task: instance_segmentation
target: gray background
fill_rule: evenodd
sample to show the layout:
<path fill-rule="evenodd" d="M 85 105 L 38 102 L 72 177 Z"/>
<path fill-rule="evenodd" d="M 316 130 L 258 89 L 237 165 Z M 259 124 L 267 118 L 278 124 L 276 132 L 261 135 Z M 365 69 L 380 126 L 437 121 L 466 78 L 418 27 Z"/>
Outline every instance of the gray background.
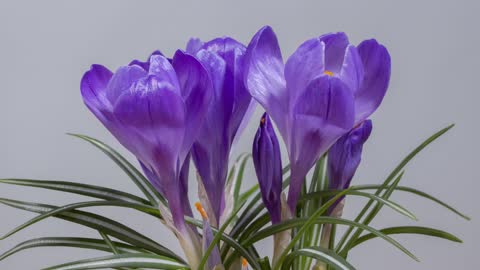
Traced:
<path fill-rule="evenodd" d="M 420 257 L 423 263 L 416 263 L 383 241 L 373 240 L 351 253 L 350 261 L 360 269 L 473 269 L 479 265 L 475 256 L 478 238 L 478 203 L 475 199 L 479 186 L 478 114 L 476 107 L 480 96 L 477 85 L 480 59 L 477 49 L 479 45 L 478 17 L 479 6 L 473 1 L 301 1 L 282 3 L 275 1 L 0 1 L 0 128 L 0 177 L 70 180 L 112 187 L 138 194 L 137 189 L 107 157 L 82 141 L 66 136 L 66 132 L 84 133 L 101 139 L 124 151 L 84 106 L 79 95 L 79 80 L 91 63 L 101 63 L 113 69 L 135 58 L 144 58 L 156 48 L 170 55 L 177 48 L 183 48 L 189 37 L 196 36 L 205 40 L 221 35 L 230 35 L 246 43 L 261 26 L 269 23 L 277 33 L 285 56 L 289 55 L 305 39 L 330 31 L 346 31 L 354 44 L 366 38 L 375 37 L 389 48 L 393 63 L 391 86 L 382 106 L 374 115 L 374 132 L 365 149 L 363 162 L 355 180 L 355 184 L 380 183 L 388 173 L 412 148 L 435 131 L 453 122 L 457 124 L 454 129 L 420 155 L 407 168 L 403 183 L 429 192 L 447 201 L 473 217 L 473 221 L 467 222 L 432 203 L 403 193 L 394 195 L 393 199 L 415 212 L 423 225 L 449 230 L 464 240 L 463 245 L 417 236 L 396 238 Z M 25 251 L 0 263 L 0 269 L 35 269 L 70 260 L 92 257 L 99 253 L 82 250 L 62 248 L 44 248 Z M 66 222 L 50 219 L 0 242 L 0 253 L 24 240 L 40 236 L 98 236 L 95 232 Z M 118 219 L 179 251 L 172 235 L 153 219 L 128 211 L 104 208 L 102 213 Z M 88 199 L 76 196 L 34 189 L 0 185 L 0 197 L 60 204 Z M 0 205 L 0 233 L 4 233 L 35 215 Z M 379 228 L 411 222 L 386 208 L 373 225 Z M 249 150 L 260 110 L 259 109 L 234 154 Z M 350 200 L 346 215 L 352 217 L 363 200 Z M 269 254 L 269 241 L 260 245 Z M 253 184 L 253 176 L 250 172 L 248 185 Z"/>

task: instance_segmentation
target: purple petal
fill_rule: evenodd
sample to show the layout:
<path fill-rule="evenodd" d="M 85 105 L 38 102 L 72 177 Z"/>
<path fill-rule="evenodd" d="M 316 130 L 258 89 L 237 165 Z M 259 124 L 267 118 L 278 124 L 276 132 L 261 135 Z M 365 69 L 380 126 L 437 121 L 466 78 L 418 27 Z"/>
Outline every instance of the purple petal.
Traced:
<path fill-rule="evenodd" d="M 156 180 L 152 176 L 158 177 L 160 192 L 164 193 L 168 201 L 175 225 L 180 228 L 184 227 L 184 209 L 178 174 L 180 165 L 178 159 L 184 135 L 185 105 L 181 97 L 174 91 L 174 87 L 166 82 L 158 82 L 155 77 L 149 77 L 148 80 L 137 82 L 133 89 L 119 97 L 114 109 L 114 115 L 122 125 L 124 134 L 129 134 L 129 137 L 116 137 L 119 141 L 139 159 L 143 165 L 151 171 L 150 179 Z"/>
<path fill-rule="evenodd" d="M 107 123 L 108 121 L 112 105 L 106 97 L 106 88 L 112 76 L 112 72 L 105 67 L 101 65 L 92 65 L 89 71 L 85 73 L 81 80 L 81 93 L 84 101 L 87 106 L 102 123 Z"/>
<path fill-rule="evenodd" d="M 251 96 L 246 90 L 243 81 L 243 61 L 245 46 L 230 37 L 215 39 L 204 44 L 196 54 L 197 59 L 205 66 L 213 82 L 214 96 L 199 136 L 192 150 L 192 156 L 200 175 L 214 213 L 216 220 L 220 220 L 224 205 L 224 188 L 227 175 L 228 160 L 232 144 L 251 102 Z"/>
<path fill-rule="evenodd" d="M 228 66 L 234 66 L 234 53 L 236 50 L 240 50 L 241 54 L 244 54 L 246 50 L 246 46 L 232 38 L 228 37 L 220 37 L 207 42 L 201 48 L 214 53 L 215 53 L 221 57 L 226 60 Z"/>
<path fill-rule="evenodd" d="M 200 39 L 196 38 L 191 38 L 188 42 L 186 48 L 186 52 L 190 54 L 194 55 L 201 49 L 204 44 Z"/>
<path fill-rule="evenodd" d="M 137 65 L 141 67 L 146 71 L 148 71 L 150 66 L 150 60 L 151 56 L 156 55 L 163 55 L 159 50 L 155 50 L 148 58 L 147 61 L 144 62 L 136 59 L 130 62 L 128 66 Z"/>
<path fill-rule="evenodd" d="M 275 122 L 285 140 L 287 135 L 286 118 L 286 112 L 288 108 L 288 95 L 284 75 L 284 66 L 277 38 L 271 27 L 267 26 L 259 30 L 253 38 L 247 48 L 247 52 L 245 58 L 245 84 L 248 90 L 254 99 L 262 105 Z"/>
<path fill-rule="evenodd" d="M 204 255 L 206 251 L 212 242 L 214 238 L 212 230 L 208 221 L 206 218 L 203 222 L 203 253 Z M 206 269 L 215 269 L 216 266 L 222 264 L 218 246 L 215 246 L 213 250 L 211 252 L 207 260 L 206 267 Z"/>
<path fill-rule="evenodd" d="M 142 170 L 144 173 L 146 177 L 152 184 L 159 193 L 164 196 L 168 191 L 164 185 L 163 185 L 161 180 L 160 179 L 153 171 L 153 169 L 149 168 L 149 166 L 144 164 L 143 162 L 139 160 Z"/>
<path fill-rule="evenodd" d="M 191 154 L 197 169 L 211 205 L 216 220 L 219 221 L 224 208 L 224 188 L 228 171 L 229 148 L 222 145 L 221 135 L 210 129 L 209 133 L 202 132 L 203 134 L 201 139 L 194 143 Z M 205 126 L 202 130 L 209 130 Z"/>
<path fill-rule="evenodd" d="M 289 145 L 289 155 L 291 164 L 292 176 L 288 199 L 289 206 L 293 212 L 297 202 L 299 193 L 302 187 L 303 179 L 321 155 L 323 155 L 334 142 L 341 136 L 351 129 L 354 120 L 353 95 L 350 90 L 340 79 L 326 75 L 322 75 L 311 82 L 306 91 L 298 99 L 294 111 L 291 139 Z"/>
<path fill-rule="evenodd" d="M 180 175 L 179 174 L 180 193 L 182 197 L 183 201 L 183 206 L 184 214 L 193 217 L 193 213 L 191 207 L 188 195 L 188 181 L 189 177 L 190 159 L 190 155 L 188 155 L 185 159 L 181 168 Z"/>
<path fill-rule="evenodd" d="M 245 86 L 243 78 L 244 72 L 244 59 L 246 48 L 244 45 L 229 37 L 225 37 L 215 39 L 206 43 L 204 48 L 210 52 L 213 52 L 221 57 L 225 62 L 226 67 L 223 80 L 223 85 L 221 91 L 221 97 L 216 101 L 221 103 L 224 125 L 224 129 L 226 129 L 226 142 L 230 147 L 236 135 L 238 135 L 239 127 L 244 119 L 248 120 L 245 116 L 250 104 L 252 98 Z"/>
<path fill-rule="evenodd" d="M 339 73 L 341 68 L 344 61 L 345 50 L 349 44 L 349 40 L 345 33 L 341 32 L 336 33 L 331 33 L 323 35 L 319 39 L 325 43 L 325 69 L 334 73 Z"/>
<path fill-rule="evenodd" d="M 126 92 L 130 91 L 130 89 L 133 85 L 136 82 L 142 78 L 148 75 L 145 70 L 139 66 L 134 65 L 132 66 L 127 66 L 121 67 L 117 70 L 108 83 L 106 96 L 112 105 L 115 105 L 119 97 Z"/>
<path fill-rule="evenodd" d="M 358 124 L 367 118 L 378 108 L 382 101 L 388 87 L 390 78 L 391 64 L 390 56 L 386 48 L 373 39 L 364 41 L 358 46 L 358 51 L 363 64 L 365 73 L 363 81 L 360 88 L 355 96 L 355 111 L 356 109 L 355 123 Z"/>
<path fill-rule="evenodd" d="M 234 139 L 232 143 L 233 146 L 237 144 L 240 139 L 242 132 L 244 131 L 248 124 L 255 111 L 256 107 L 257 104 L 255 100 L 252 99 L 244 115 L 235 135 Z"/>
<path fill-rule="evenodd" d="M 281 203 L 280 199 L 282 188 L 282 170 L 280 150 L 278 140 L 276 136 L 271 122 L 266 112 L 261 119 L 260 126 L 257 131 L 254 141 L 252 153 L 253 160 L 261 192 L 262 199 L 270 214 L 271 219 L 274 224 L 279 222 L 281 219 Z"/>
<path fill-rule="evenodd" d="M 323 74 L 324 70 L 325 70 L 324 57 L 325 44 L 318 38 L 313 38 L 303 43 L 288 59 L 285 66 L 285 76 L 289 93 L 290 104 L 294 104 L 297 97 L 302 94 L 310 82 L 315 78 Z"/>
<path fill-rule="evenodd" d="M 186 108 L 186 117 L 185 136 L 180 157 L 181 162 L 183 159 L 190 150 L 194 141 L 197 139 L 203 125 L 205 117 L 207 113 L 213 97 L 213 85 L 207 72 L 200 62 L 199 62 L 192 56 L 179 51 L 177 51 L 173 59 L 173 65 L 176 71 Z"/>
<path fill-rule="evenodd" d="M 156 76 L 160 81 L 169 83 L 176 89 L 180 90 L 180 88 L 176 72 L 173 67 L 170 63 L 168 59 L 161 55 L 152 55 L 150 59 L 150 65 L 149 69 L 148 74 Z"/>
<path fill-rule="evenodd" d="M 363 145 L 370 136 L 372 129 L 372 123 L 370 120 L 366 120 L 346 134 L 344 135 L 330 148 L 328 158 L 328 168 L 329 188 L 339 190 L 348 188 L 353 177 L 360 163 L 361 159 Z"/>
<path fill-rule="evenodd" d="M 241 133 L 245 125 L 247 125 L 250 118 L 253 113 L 256 103 L 252 101 L 252 97 L 246 88 L 243 80 L 245 48 L 236 48 L 225 55 L 227 64 L 226 80 L 224 86 L 224 91 L 230 88 L 233 93 L 233 105 L 230 110 L 231 112 L 228 127 L 228 138 L 230 145 Z"/>
<path fill-rule="evenodd" d="M 175 170 L 177 167 L 177 161 L 184 135 L 185 111 L 185 106 L 181 97 L 173 91 L 172 85 L 158 83 L 154 77 L 152 77 L 142 84 L 138 83 L 134 91 L 128 92 L 121 96 L 115 106 L 114 111 L 114 115 L 122 124 L 125 130 L 138 136 L 141 140 L 135 143 L 144 149 L 129 149 L 146 165 L 154 168 L 161 179 L 167 177 L 163 177 L 164 170 L 167 175 L 170 170 Z M 120 141 L 124 146 L 128 147 L 124 142 Z M 171 181 L 174 179 L 166 179 L 163 181 Z"/>
<path fill-rule="evenodd" d="M 350 88 L 353 93 L 357 92 L 362 82 L 364 77 L 364 73 L 363 64 L 361 60 L 360 56 L 357 50 L 353 45 L 349 45 L 346 50 L 344 60 L 339 76 L 340 79 Z"/>
<path fill-rule="evenodd" d="M 224 80 L 226 69 L 226 65 L 225 61 L 221 57 L 214 53 L 202 49 L 197 53 L 196 57 L 203 65 L 208 72 L 211 78 L 213 85 L 216 100 L 219 99 L 222 94 Z"/>

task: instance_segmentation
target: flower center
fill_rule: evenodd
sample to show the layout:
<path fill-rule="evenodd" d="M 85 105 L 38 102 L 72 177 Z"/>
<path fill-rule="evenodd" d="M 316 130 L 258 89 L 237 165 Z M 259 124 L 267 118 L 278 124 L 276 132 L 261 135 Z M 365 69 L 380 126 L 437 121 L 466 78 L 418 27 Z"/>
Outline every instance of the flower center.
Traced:
<path fill-rule="evenodd" d="M 260 121 L 260 124 L 263 126 L 265 123 L 265 117 L 262 117 Z"/>
<path fill-rule="evenodd" d="M 329 76 L 333 76 L 334 74 L 332 71 L 326 70 L 325 69 L 324 74 L 325 74 Z"/>

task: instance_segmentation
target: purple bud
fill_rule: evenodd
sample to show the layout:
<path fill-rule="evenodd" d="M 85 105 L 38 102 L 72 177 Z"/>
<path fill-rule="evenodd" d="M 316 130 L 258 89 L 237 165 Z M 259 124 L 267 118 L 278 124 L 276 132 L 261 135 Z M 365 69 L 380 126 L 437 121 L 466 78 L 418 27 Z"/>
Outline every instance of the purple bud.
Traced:
<path fill-rule="evenodd" d="M 279 144 L 270 119 L 266 112 L 262 117 L 254 141 L 252 154 L 256 173 L 258 179 L 263 201 L 269 212 L 271 217 L 272 223 L 278 223 L 281 219 L 281 199 L 280 199 L 282 187 L 282 168 Z"/>
<path fill-rule="evenodd" d="M 348 188 L 353 177 L 360 163 L 363 145 L 370 136 L 372 129 L 372 124 L 371 120 L 366 120 L 343 136 L 333 145 L 329 151 L 328 160 L 328 170 L 329 184 L 331 189 L 339 189 L 339 190 Z"/>

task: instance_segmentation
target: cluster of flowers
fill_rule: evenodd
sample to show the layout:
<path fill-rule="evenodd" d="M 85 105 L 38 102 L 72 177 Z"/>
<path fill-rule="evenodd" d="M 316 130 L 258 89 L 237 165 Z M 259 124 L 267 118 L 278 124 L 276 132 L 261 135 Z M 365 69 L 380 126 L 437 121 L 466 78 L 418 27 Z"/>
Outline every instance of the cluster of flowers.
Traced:
<path fill-rule="evenodd" d="M 328 178 L 332 189 L 347 189 L 360 162 L 362 147 L 372 131 L 372 123 L 368 118 L 380 105 L 388 86 L 390 75 L 390 57 L 385 47 L 374 40 L 365 40 L 357 46 L 351 45 L 345 33 L 330 33 L 305 41 L 284 63 L 275 33 L 268 25 L 258 31 L 247 46 L 229 37 L 217 38 L 207 42 L 191 38 L 185 50 L 177 50 L 171 59 L 156 51 L 144 62 L 135 60 L 113 72 L 103 66 L 94 64 L 81 80 L 81 91 L 85 104 L 125 148 L 137 157 L 146 176 L 168 201 L 169 209 L 161 209 L 163 217 L 177 235 L 191 265 L 194 269 L 200 257 L 201 243 L 197 232 L 185 223 L 183 215 L 192 216 L 192 209 L 187 195 L 189 163 L 192 158 L 199 175 L 199 193 L 203 206 L 196 205 L 207 223 L 214 227 L 219 226 L 232 208 L 226 185 L 230 150 L 248 121 L 257 103 L 266 109 L 253 143 L 252 155 L 264 203 L 274 224 L 293 215 L 306 175 L 320 157 L 328 152 Z M 291 170 L 291 180 L 286 202 L 282 206 L 282 167 L 279 143 L 272 124 L 273 120 L 286 146 Z M 213 251 L 209 261 L 210 266 L 218 264 L 218 251 Z M 212 235 L 204 226 L 204 236 Z"/>

